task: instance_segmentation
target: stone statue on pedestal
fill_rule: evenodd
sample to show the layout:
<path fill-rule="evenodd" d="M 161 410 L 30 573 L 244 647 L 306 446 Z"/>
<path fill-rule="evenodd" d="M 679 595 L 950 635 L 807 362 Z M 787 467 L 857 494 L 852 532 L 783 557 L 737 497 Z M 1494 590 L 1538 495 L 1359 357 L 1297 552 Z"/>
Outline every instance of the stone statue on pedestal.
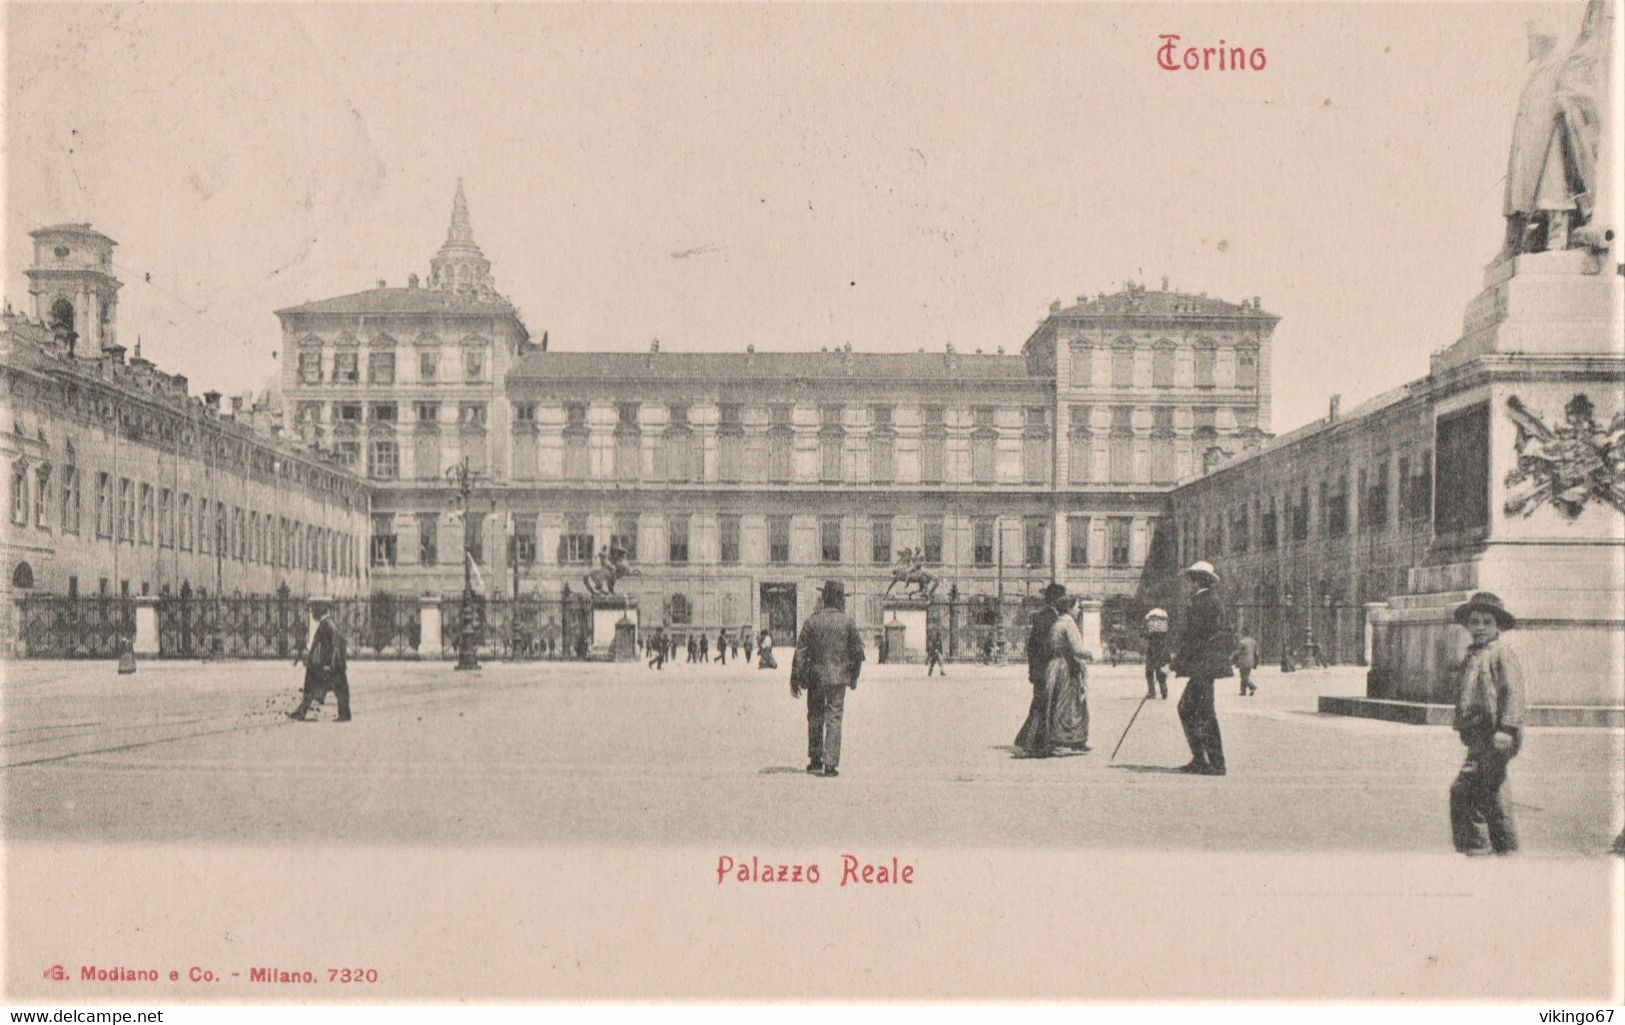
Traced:
<path fill-rule="evenodd" d="M 1530 73 L 1520 97 L 1512 135 L 1504 207 L 1507 229 L 1503 258 L 1524 253 L 1605 246 L 1607 239 L 1599 233 L 1605 226 L 1592 224 L 1599 193 L 1608 183 L 1599 181 L 1598 155 L 1602 142 L 1606 101 L 1608 52 L 1612 37 L 1612 14 L 1608 0 L 1589 0 L 1577 40 L 1565 54 L 1556 50 L 1556 37 L 1531 23 L 1529 30 Z"/>

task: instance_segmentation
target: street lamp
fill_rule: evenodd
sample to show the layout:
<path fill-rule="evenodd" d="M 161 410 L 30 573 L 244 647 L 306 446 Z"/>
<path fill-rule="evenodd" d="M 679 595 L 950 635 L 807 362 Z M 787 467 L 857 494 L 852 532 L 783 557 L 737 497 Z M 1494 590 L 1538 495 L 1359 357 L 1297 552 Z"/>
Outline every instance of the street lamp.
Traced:
<path fill-rule="evenodd" d="M 463 552 L 464 583 L 459 616 L 459 654 L 455 668 L 460 671 L 478 669 L 477 652 L 478 637 L 474 616 L 475 595 L 472 580 L 472 523 L 473 517 L 470 498 L 474 481 L 479 475 L 471 469 L 467 457 L 447 470 L 446 477 L 458 490 L 453 502 L 462 514 L 464 539 Z"/>

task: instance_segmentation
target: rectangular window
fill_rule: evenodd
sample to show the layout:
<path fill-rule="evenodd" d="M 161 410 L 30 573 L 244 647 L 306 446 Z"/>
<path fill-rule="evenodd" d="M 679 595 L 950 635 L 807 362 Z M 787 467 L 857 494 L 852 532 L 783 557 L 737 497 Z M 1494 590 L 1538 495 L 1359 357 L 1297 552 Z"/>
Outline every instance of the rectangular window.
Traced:
<path fill-rule="evenodd" d="M 61 512 L 62 528 L 65 533 L 76 534 L 80 532 L 81 520 L 80 472 L 77 466 L 71 463 L 64 467 L 61 491 Z"/>
<path fill-rule="evenodd" d="M 1154 349 L 1153 358 L 1153 387 L 1160 388 L 1172 388 L 1175 383 L 1175 348 L 1170 345 L 1159 345 Z"/>
<path fill-rule="evenodd" d="M 153 544 L 153 486 L 149 484 L 141 484 L 141 544 Z"/>
<path fill-rule="evenodd" d="M 536 420 L 536 403 L 523 402 L 513 405 L 515 422 L 521 424 L 534 424 Z"/>
<path fill-rule="evenodd" d="M 49 529 L 48 516 L 48 504 L 50 493 L 50 484 L 51 468 L 47 465 L 35 469 L 35 485 L 33 497 L 33 520 L 35 528 Z"/>
<path fill-rule="evenodd" d="M 120 540 L 132 542 L 136 540 L 136 523 L 137 511 L 134 483 L 127 478 L 121 478 L 119 486 L 120 502 Z"/>
<path fill-rule="evenodd" d="M 537 516 L 533 513 L 521 513 L 514 517 L 514 558 L 519 565 L 528 567 L 536 564 L 538 551 L 537 526 Z"/>
<path fill-rule="evenodd" d="M 689 560 L 689 537 L 690 517 L 686 514 L 673 514 L 668 517 L 668 561 L 673 564 L 686 564 Z"/>
<path fill-rule="evenodd" d="M 440 408 L 440 403 L 420 401 L 415 404 L 415 417 L 418 424 L 422 426 L 434 426 L 438 424 Z"/>
<path fill-rule="evenodd" d="M 298 371 L 300 384 L 320 384 L 322 379 L 322 360 L 320 351 L 300 351 L 298 358 Z"/>
<path fill-rule="evenodd" d="M 373 529 L 371 547 L 371 564 L 376 567 L 392 567 L 396 565 L 397 557 L 397 537 L 395 531 L 393 515 L 388 514 L 374 514 L 373 519 Z M 308 565 L 308 552 L 306 553 Z"/>
<path fill-rule="evenodd" d="M 10 504 L 11 522 L 18 526 L 26 526 L 29 518 L 28 493 L 28 473 L 26 465 L 22 460 L 18 460 L 13 466 L 11 480 Z"/>
<path fill-rule="evenodd" d="M 1230 520 L 1230 539 L 1232 552 L 1246 552 L 1249 547 L 1250 536 L 1248 508 L 1243 505 L 1233 511 Z"/>
<path fill-rule="evenodd" d="M 1049 449 L 1049 437 L 1045 434 L 1029 433 L 1023 439 L 1023 479 L 1028 484 L 1040 484 L 1046 482 L 1048 477 Z"/>
<path fill-rule="evenodd" d="M 928 433 L 921 438 L 921 478 L 923 483 L 940 483 L 945 480 L 946 444 L 945 436 L 940 433 Z"/>
<path fill-rule="evenodd" d="M 1134 383 L 1134 362 L 1135 352 L 1132 343 L 1126 344 L 1120 343 L 1114 346 L 1112 354 L 1112 388 L 1131 388 Z"/>
<path fill-rule="evenodd" d="M 1260 525 L 1261 537 L 1261 545 L 1266 549 L 1275 549 L 1279 542 L 1277 500 L 1273 495 L 1268 498 L 1268 504 L 1262 513 Z"/>
<path fill-rule="evenodd" d="M 889 564 L 893 557 L 893 521 L 888 517 L 871 518 L 871 560 L 874 564 L 881 565 Z"/>
<path fill-rule="evenodd" d="M 1382 458 L 1372 469 L 1367 502 L 1367 512 L 1361 519 L 1361 529 L 1384 530 L 1388 524 L 1389 504 L 1389 460 L 1385 453 Z"/>
<path fill-rule="evenodd" d="M 1255 351 L 1248 349 L 1237 350 L 1236 357 L 1236 387 L 1242 389 L 1255 389 L 1258 384 L 1258 357 Z"/>
<path fill-rule="evenodd" d="M 1134 477 L 1134 436 L 1115 433 L 1109 439 L 1110 480 L 1114 483 L 1131 483 Z"/>
<path fill-rule="evenodd" d="M 723 564 L 731 565 L 740 563 L 740 537 L 741 517 L 735 514 L 724 514 L 719 517 L 719 561 Z"/>
<path fill-rule="evenodd" d="M 1346 535 L 1348 528 L 1348 512 L 1347 475 L 1342 473 L 1337 479 L 1326 501 L 1328 505 L 1327 518 L 1328 531 L 1333 537 Z"/>
<path fill-rule="evenodd" d="M 373 439 L 369 446 L 369 476 L 378 479 L 396 479 L 399 475 L 399 453 L 397 443 L 392 439 Z"/>
<path fill-rule="evenodd" d="M 462 426 L 477 429 L 484 429 L 487 424 L 487 407 L 485 403 L 473 402 L 459 404 L 459 422 Z"/>
<path fill-rule="evenodd" d="M 972 436 L 971 443 L 972 467 L 972 478 L 975 483 L 987 484 L 996 482 L 996 455 L 997 435 L 984 429 Z"/>
<path fill-rule="evenodd" d="M 1089 566 L 1089 552 L 1091 525 L 1091 517 L 1074 515 L 1068 517 L 1068 563 L 1070 567 L 1080 568 Z"/>
<path fill-rule="evenodd" d="M 995 521 L 991 518 L 977 518 L 973 525 L 973 563 L 978 566 L 990 566 L 994 564 L 995 548 Z"/>
<path fill-rule="evenodd" d="M 441 437 L 438 431 L 419 431 L 413 440 L 414 446 L 414 476 L 419 479 L 438 479 L 441 475 Z"/>
<path fill-rule="evenodd" d="M 843 479 L 842 470 L 842 456 L 844 444 L 844 435 L 838 431 L 826 431 L 820 434 L 819 440 L 820 462 L 820 480 L 827 482 L 839 482 Z"/>
<path fill-rule="evenodd" d="M 340 352 L 334 355 L 334 380 L 338 383 L 358 383 L 360 379 L 359 372 L 359 353 L 353 352 Z"/>
<path fill-rule="evenodd" d="M 590 462 L 587 431 L 567 429 L 564 438 L 563 477 L 568 480 L 585 480 L 589 476 Z"/>
<path fill-rule="evenodd" d="M 337 406 L 338 420 L 343 423 L 358 424 L 362 421 L 362 405 L 358 403 L 344 403 Z"/>
<path fill-rule="evenodd" d="M 476 349 L 468 349 L 464 353 L 465 382 L 483 382 L 485 378 L 485 355 L 483 351 Z"/>
<path fill-rule="evenodd" d="M 694 480 L 696 476 L 696 467 L 694 435 L 686 426 L 675 428 L 668 428 L 665 435 L 665 444 L 667 464 L 667 480 L 673 482 L 686 482 Z"/>
<path fill-rule="evenodd" d="M 874 483 L 892 483 L 895 479 L 895 439 L 890 430 L 877 430 L 869 437 L 870 463 L 870 480 Z"/>
<path fill-rule="evenodd" d="M 184 493 L 180 496 L 179 507 L 179 527 L 178 548 L 183 551 L 192 551 L 193 515 L 192 496 Z"/>
<path fill-rule="evenodd" d="M 418 517 L 418 561 L 421 565 L 432 566 L 438 564 L 438 527 L 439 517 L 434 514 L 423 514 Z"/>
<path fill-rule="evenodd" d="M 1126 567 L 1130 565 L 1132 519 L 1128 517 L 1110 517 L 1108 521 L 1108 542 L 1110 565 L 1114 567 Z"/>
<path fill-rule="evenodd" d="M 837 517 L 821 517 L 819 521 L 821 561 L 825 563 L 839 563 L 841 559 L 841 519 Z"/>
<path fill-rule="evenodd" d="M 629 482 L 639 480 L 641 468 L 641 435 L 636 429 L 623 427 L 618 429 L 615 435 L 615 475 L 617 480 Z"/>
<path fill-rule="evenodd" d="M 742 431 L 735 429 L 720 429 L 717 438 L 718 454 L 717 471 L 719 480 L 725 482 L 739 482 L 742 478 L 744 439 Z"/>
<path fill-rule="evenodd" d="M 1173 482 L 1176 478 L 1176 462 L 1175 439 L 1172 434 L 1159 434 L 1151 438 L 1151 469 L 1152 481 L 1156 483 Z"/>
<path fill-rule="evenodd" d="M 1308 485 L 1304 485 L 1300 489 L 1297 503 L 1293 510 L 1292 523 L 1293 541 L 1306 541 L 1309 535 L 1310 515 L 1310 498 Z"/>
<path fill-rule="evenodd" d="M 944 523 L 941 517 L 928 517 L 921 520 L 922 555 L 925 561 L 932 563 L 940 563 L 943 558 Z"/>
<path fill-rule="evenodd" d="M 791 517 L 784 515 L 768 516 L 769 562 L 775 564 L 788 564 L 790 560 Z"/>
<path fill-rule="evenodd" d="M 1083 483 L 1091 480 L 1094 436 L 1086 430 L 1074 430 L 1069 439 L 1069 480 L 1073 483 Z"/>
<path fill-rule="evenodd" d="M 1215 384 L 1216 348 L 1210 343 L 1198 345 L 1195 352 L 1195 386 L 1199 388 L 1213 388 Z"/>
<path fill-rule="evenodd" d="M 1048 563 L 1048 520 L 1040 517 L 1027 517 L 1023 523 L 1023 539 L 1024 565 L 1028 567 L 1042 567 Z"/>
<path fill-rule="evenodd" d="M 398 413 L 397 406 L 393 403 L 379 403 L 372 406 L 372 418 L 373 422 L 394 423 L 398 421 Z"/>
<path fill-rule="evenodd" d="M 159 547 L 174 547 L 173 516 L 174 516 L 173 493 L 169 488 L 161 488 L 159 495 L 158 517 L 159 521 Z"/>
<path fill-rule="evenodd" d="M 1092 383 L 1092 373 L 1093 351 L 1088 344 L 1074 343 L 1071 347 L 1071 385 L 1075 388 L 1089 388 Z"/>
<path fill-rule="evenodd" d="M 768 465 L 769 480 L 776 482 L 785 482 L 791 480 L 793 467 L 793 433 L 787 428 L 775 427 L 768 432 Z"/>
<path fill-rule="evenodd" d="M 419 380 L 423 383 L 432 383 L 437 380 L 439 363 L 439 351 L 435 349 L 424 349 L 419 351 Z"/>
<path fill-rule="evenodd" d="M 571 514 L 566 516 L 559 542 L 558 561 L 562 564 L 590 564 L 594 558 L 593 536 L 589 533 L 587 516 L 583 514 Z"/>
<path fill-rule="evenodd" d="M 395 354 L 391 352 L 374 352 L 369 355 L 368 372 L 368 382 L 372 384 L 393 384 L 395 380 Z"/>

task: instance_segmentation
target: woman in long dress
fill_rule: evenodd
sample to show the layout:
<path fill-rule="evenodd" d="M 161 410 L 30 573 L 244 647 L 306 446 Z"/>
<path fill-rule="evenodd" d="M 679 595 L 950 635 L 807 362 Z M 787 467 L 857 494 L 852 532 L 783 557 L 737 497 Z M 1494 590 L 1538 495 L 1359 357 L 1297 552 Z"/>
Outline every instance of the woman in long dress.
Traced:
<path fill-rule="evenodd" d="M 1050 655 L 1041 693 L 1036 695 L 1027 720 L 1016 739 L 1016 744 L 1030 757 L 1048 757 L 1061 748 L 1089 752 L 1088 735 L 1089 720 L 1086 690 L 1085 644 L 1074 615 L 1078 599 L 1070 598 L 1062 607 L 1049 629 L 1047 638 Z"/>

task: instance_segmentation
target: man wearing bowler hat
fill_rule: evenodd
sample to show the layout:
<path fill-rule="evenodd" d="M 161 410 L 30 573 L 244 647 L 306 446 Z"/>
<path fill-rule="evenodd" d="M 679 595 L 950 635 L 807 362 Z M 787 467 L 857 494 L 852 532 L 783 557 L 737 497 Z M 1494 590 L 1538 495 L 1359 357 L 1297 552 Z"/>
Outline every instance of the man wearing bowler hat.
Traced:
<path fill-rule="evenodd" d="M 791 694 L 799 699 L 802 689 L 807 691 L 809 773 L 827 778 L 837 776 L 841 749 L 841 732 L 846 690 L 855 688 L 865 655 L 860 635 L 853 621 L 844 611 L 844 587 L 840 581 L 829 580 L 821 590 L 821 608 L 810 617 L 800 631 L 791 669 Z"/>
<path fill-rule="evenodd" d="M 1214 700 L 1214 680 L 1232 676 L 1231 655 L 1235 648 L 1235 639 L 1226 622 L 1225 611 L 1217 595 L 1218 575 L 1210 563 L 1198 560 L 1184 572 L 1193 589 L 1179 633 L 1173 667 L 1176 675 L 1189 679 L 1177 707 L 1193 759 L 1179 771 L 1201 775 L 1222 776 L 1227 772 Z"/>
<path fill-rule="evenodd" d="M 1450 812 L 1453 840 L 1457 851 L 1469 855 L 1513 853 L 1519 844 L 1506 782 L 1509 761 L 1520 751 L 1525 712 L 1525 689 L 1520 661 L 1499 638 L 1500 632 L 1514 628 L 1516 621 L 1497 595 L 1481 591 L 1455 610 L 1454 620 L 1469 631 L 1473 640 L 1458 670 L 1458 693 L 1454 726 L 1468 750 L 1465 762 L 1450 790 Z"/>

